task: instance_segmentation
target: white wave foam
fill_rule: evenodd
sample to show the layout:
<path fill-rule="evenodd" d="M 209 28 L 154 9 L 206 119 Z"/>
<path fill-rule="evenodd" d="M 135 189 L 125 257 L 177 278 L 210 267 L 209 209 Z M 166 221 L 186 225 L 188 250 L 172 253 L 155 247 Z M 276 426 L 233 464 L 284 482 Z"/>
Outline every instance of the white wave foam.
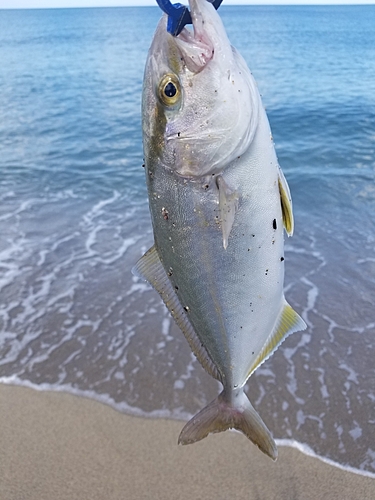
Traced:
<path fill-rule="evenodd" d="M 297 442 L 297 441 L 286 439 L 275 439 L 277 446 L 287 446 L 296 449 L 302 453 L 306 455 L 317 459 L 327 464 L 340 469 L 344 471 L 349 472 L 368 477 L 375 479 L 375 473 L 359 469 L 354 468 L 350 466 L 340 464 L 330 459 L 321 456 L 317 454 L 306 444 Z"/>
<path fill-rule="evenodd" d="M 116 201 L 120 198 L 120 193 L 116 190 L 114 190 L 113 195 L 113 196 L 105 200 L 101 200 L 94 205 L 88 213 L 83 216 L 84 221 L 90 224 L 94 218 L 104 214 L 106 212 L 102 209 L 110 204 L 114 203 Z"/>
<path fill-rule="evenodd" d="M 134 407 L 124 402 L 119 403 L 117 402 L 107 394 L 98 394 L 92 390 L 83 390 L 77 389 L 69 384 L 51 384 L 45 383 L 39 384 L 35 384 L 27 380 L 21 379 L 18 376 L 14 375 L 12 376 L 0 377 L 0 384 L 9 385 L 13 385 L 25 387 L 42 392 L 46 391 L 67 393 L 76 396 L 83 397 L 94 400 L 107 405 L 120 412 L 133 416 L 147 418 L 162 418 L 186 421 L 193 417 L 192 415 L 186 412 L 179 410 L 171 411 L 166 409 L 160 410 L 154 410 L 150 412 L 146 412 L 138 407 Z"/>
<path fill-rule="evenodd" d="M 27 241 L 23 235 L 22 235 L 13 241 L 8 241 L 9 245 L 7 248 L 0 252 L 0 268 L 1 272 L 0 285 L 0 292 L 7 286 L 15 281 L 18 277 L 22 275 L 23 271 L 20 266 L 18 262 L 19 256 L 25 253 L 29 256 L 31 252 L 30 250 L 27 250 Z"/>

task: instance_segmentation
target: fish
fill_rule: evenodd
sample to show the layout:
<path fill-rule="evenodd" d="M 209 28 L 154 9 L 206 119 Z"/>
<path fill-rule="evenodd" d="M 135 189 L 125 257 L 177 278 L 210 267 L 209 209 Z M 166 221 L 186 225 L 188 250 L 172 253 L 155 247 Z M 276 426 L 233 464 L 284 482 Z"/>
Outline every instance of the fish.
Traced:
<path fill-rule="evenodd" d="M 293 234 L 294 224 L 290 190 L 278 162 L 268 119 L 255 81 L 244 59 L 231 44 L 219 15 L 208 0 L 189 0 L 193 28 L 184 27 L 178 37 L 167 33 L 167 16 L 163 16 L 158 25 L 146 60 L 142 99 L 142 125 L 146 180 L 154 238 L 154 244 L 135 265 L 133 272 L 150 283 L 161 297 L 203 368 L 223 385 L 222 392 L 186 424 L 179 437 L 179 444 L 190 444 L 205 438 L 208 434 L 233 429 L 240 431 L 264 453 L 276 460 L 277 448 L 272 435 L 244 392 L 245 385 L 251 375 L 276 349 L 289 334 L 306 329 L 306 324 L 284 298 L 284 230 L 289 237 Z"/>

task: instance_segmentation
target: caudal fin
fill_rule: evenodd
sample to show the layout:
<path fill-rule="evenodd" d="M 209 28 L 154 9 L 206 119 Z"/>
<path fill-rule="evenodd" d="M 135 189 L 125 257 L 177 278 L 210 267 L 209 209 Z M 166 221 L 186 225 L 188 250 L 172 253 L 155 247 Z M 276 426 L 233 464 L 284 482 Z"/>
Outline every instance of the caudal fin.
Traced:
<path fill-rule="evenodd" d="M 241 388 L 230 401 L 227 399 L 224 391 L 213 401 L 190 420 L 183 429 L 179 437 L 179 444 L 191 444 L 205 438 L 208 434 L 221 432 L 233 428 L 240 431 L 244 434 L 262 451 L 276 461 L 278 453 L 276 445 L 270 432 L 258 414 L 253 407 Z"/>

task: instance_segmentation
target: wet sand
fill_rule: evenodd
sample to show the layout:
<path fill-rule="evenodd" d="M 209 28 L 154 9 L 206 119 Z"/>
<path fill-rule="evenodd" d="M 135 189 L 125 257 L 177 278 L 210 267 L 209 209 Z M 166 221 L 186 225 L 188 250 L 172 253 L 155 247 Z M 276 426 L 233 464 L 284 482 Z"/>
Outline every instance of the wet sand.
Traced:
<path fill-rule="evenodd" d="M 354 474 L 326 464 L 317 459 L 309 457 L 292 448 L 280 447 L 278 460 L 275 464 L 238 433 L 230 432 L 209 437 L 200 443 L 185 447 L 177 446 L 177 439 L 184 422 L 138 418 L 124 415 L 101 403 L 63 393 L 40 392 L 25 388 L 0 384 L 0 498 L 6 500 L 118 500 L 146 499 L 161 500 L 209 499 L 284 500 L 329 500 L 355 498 L 363 500 L 375 498 L 375 479 Z"/>

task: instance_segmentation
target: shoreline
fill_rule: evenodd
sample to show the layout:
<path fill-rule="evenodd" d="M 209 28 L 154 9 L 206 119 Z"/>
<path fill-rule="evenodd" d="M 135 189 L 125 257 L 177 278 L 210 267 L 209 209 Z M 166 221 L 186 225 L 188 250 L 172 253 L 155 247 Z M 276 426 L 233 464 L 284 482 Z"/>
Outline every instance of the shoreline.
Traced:
<path fill-rule="evenodd" d="M 279 457 L 275 464 L 239 433 L 228 432 L 211 436 L 192 446 L 177 446 L 177 439 L 182 426 L 182 422 L 163 419 L 150 419 L 125 415 L 106 405 L 93 400 L 61 392 L 38 391 L 20 386 L 0 384 L 0 497 L 9 500 L 69 500 L 87 498 L 91 500 L 140 499 L 187 500 L 192 498 L 241 499 L 315 500 L 319 498 L 337 499 L 352 498 L 371 499 L 375 497 L 375 479 L 333 466 L 288 446 L 279 446 Z"/>
<path fill-rule="evenodd" d="M 170 421 L 180 423 L 182 429 L 183 425 L 194 416 L 191 414 L 170 415 L 170 412 L 166 410 L 155 410 L 149 413 L 142 412 L 142 410 L 133 408 L 126 404 L 120 405 L 107 396 L 101 396 L 92 391 L 74 390 L 69 386 L 60 385 L 55 387 L 46 383 L 38 385 L 26 380 L 20 379 L 16 376 L 0 377 L 0 395 L 2 386 L 19 387 L 38 392 L 56 393 L 65 394 L 81 399 L 89 400 L 108 407 L 126 417 L 149 420 L 156 420 Z M 295 449 L 304 455 L 322 462 L 328 465 L 339 469 L 343 471 L 375 479 L 375 472 L 359 469 L 349 465 L 343 465 L 314 451 L 307 443 L 303 443 L 289 438 L 274 438 L 278 448 L 285 447 Z"/>

